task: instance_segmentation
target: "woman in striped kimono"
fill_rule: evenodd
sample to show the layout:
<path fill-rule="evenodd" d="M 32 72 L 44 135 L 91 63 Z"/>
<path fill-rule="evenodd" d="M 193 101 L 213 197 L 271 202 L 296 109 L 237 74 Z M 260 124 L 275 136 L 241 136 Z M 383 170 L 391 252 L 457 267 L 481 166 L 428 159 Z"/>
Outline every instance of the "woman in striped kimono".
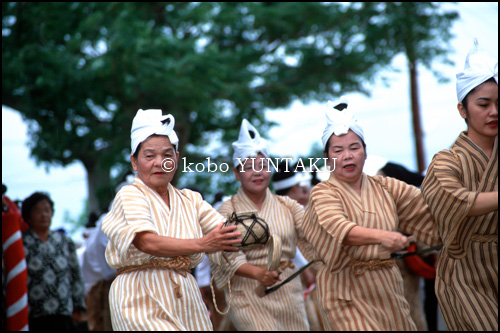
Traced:
<path fill-rule="evenodd" d="M 409 239 L 395 230 L 401 230 L 430 245 L 437 245 L 440 241 L 434 229 L 432 216 L 418 189 L 394 178 L 378 176 L 370 177 L 362 172 L 366 156 L 366 149 L 362 130 L 354 116 L 349 110 L 341 111 L 327 109 L 327 123 L 322 140 L 325 147 L 325 153 L 332 171 L 329 179 L 315 186 L 311 194 L 310 201 L 304 216 L 303 231 L 320 259 L 320 266 L 317 276 L 318 295 L 327 319 L 326 330 L 348 330 L 352 331 L 369 330 L 417 330 L 410 316 L 409 306 L 404 296 L 402 276 L 390 254 L 404 249 L 409 246 Z M 335 107 L 339 110 L 347 107 L 347 101 L 343 99 Z"/>
<path fill-rule="evenodd" d="M 296 269 L 291 261 L 295 256 L 297 245 L 307 259 L 312 253 L 312 248 L 306 243 L 301 231 L 302 220 L 304 211 L 303 207 L 294 200 L 287 197 L 273 195 L 268 188 L 271 176 L 268 161 L 267 145 L 253 126 L 245 119 L 242 124 L 238 141 L 233 143 L 235 172 L 236 178 L 241 184 L 238 193 L 222 204 L 218 210 L 224 217 L 236 212 L 258 211 L 258 216 L 268 223 L 271 235 L 281 238 L 282 246 L 281 264 L 279 271 L 267 271 L 269 244 L 261 248 L 239 251 L 236 259 L 231 262 L 233 268 L 223 267 L 222 271 L 217 272 L 217 268 L 212 267 L 218 288 L 225 288 L 230 280 L 230 290 L 226 290 L 226 298 L 230 304 L 230 318 L 238 330 L 264 331 L 297 331 L 310 330 L 305 310 L 303 292 L 300 279 L 293 280 L 276 291 L 260 298 L 254 290 L 261 285 L 270 286 L 294 273 Z"/>
<path fill-rule="evenodd" d="M 471 330 L 475 331 L 498 330 L 498 118 L 498 74 L 497 63 L 478 48 L 477 43 L 469 53 L 464 71 L 457 75 L 458 110 L 467 123 L 467 131 L 462 132 L 450 150 L 444 150 L 435 155 L 422 185 L 422 192 L 436 219 L 437 227 L 444 243 L 444 247 L 437 266 L 436 293 L 443 315 L 449 330 Z"/>
<path fill-rule="evenodd" d="M 171 115 L 163 116 L 161 110 L 139 110 L 133 121 L 131 134 L 132 144 L 131 163 L 137 175 L 133 184 L 122 187 L 115 197 L 112 207 L 102 223 L 102 229 L 110 241 L 106 249 L 106 259 L 110 267 L 117 270 L 117 276 L 111 286 L 109 297 L 113 329 L 122 331 L 137 330 L 143 331 L 156 330 L 213 330 L 196 281 L 189 271 L 202 261 L 204 251 L 216 261 L 220 260 L 221 251 L 238 251 L 232 244 L 242 240 L 234 239 L 241 234 L 234 231 L 235 227 L 223 227 L 224 220 L 197 192 L 176 189 L 170 183 L 174 175 L 178 158 L 178 139 L 173 129 L 175 120 Z"/>

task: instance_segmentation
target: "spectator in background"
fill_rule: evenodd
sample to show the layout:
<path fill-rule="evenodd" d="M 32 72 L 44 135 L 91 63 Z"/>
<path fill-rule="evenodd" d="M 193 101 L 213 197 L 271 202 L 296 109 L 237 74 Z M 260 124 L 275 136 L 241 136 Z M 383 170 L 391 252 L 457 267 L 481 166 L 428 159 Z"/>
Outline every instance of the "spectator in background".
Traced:
<path fill-rule="evenodd" d="M 70 330 L 74 327 L 74 323 L 80 323 L 83 314 L 86 310 L 84 299 L 84 286 L 76 253 L 76 246 L 70 238 L 62 233 L 50 230 L 54 209 L 54 204 L 47 193 L 35 192 L 23 201 L 22 208 L 22 216 L 31 228 L 22 234 L 28 269 L 28 288 L 29 320 L 30 330 Z"/>
<path fill-rule="evenodd" d="M 111 284 L 116 276 L 116 270 L 112 269 L 107 265 L 105 257 L 105 250 L 109 240 L 101 229 L 102 222 L 106 214 L 102 214 L 99 218 L 93 229 L 88 235 L 86 242 L 86 246 L 82 256 L 82 273 L 85 284 L 85 293 L 87 297 L 88 314 L 87 318 L 90 330 L 97 331 L 112 331 L 111 320 L 108 297 Z"/>
<path fill-rule="evenodd" d="M 311 188 L 311 175 L 303 170 L 297 164 L 290 166 L 286 160 L 278 164 L 278 170 L 273 174 L 272 178 L 274 190 L 275 190 L 277 195 L 287 196 L 295 200 L 300 204 L 305 207 L 307 206 Z"/>

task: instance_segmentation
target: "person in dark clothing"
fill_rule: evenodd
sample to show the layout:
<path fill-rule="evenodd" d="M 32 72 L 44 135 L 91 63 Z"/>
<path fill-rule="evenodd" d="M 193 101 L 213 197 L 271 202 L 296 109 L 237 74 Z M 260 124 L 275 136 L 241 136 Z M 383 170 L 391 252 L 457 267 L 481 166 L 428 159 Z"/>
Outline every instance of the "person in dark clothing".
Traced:
<path fill-rule="evenodd" d="M 70 238 L 62 233 L 50 229 L 54 210 L 54 203 L 46 193 L 36 192 L 23 201 L 22 208 L 22 217 L 31 228 L 23 233 L 23 241 L 28 271 L 28 288 L 29 322 L 30 330 L 70 330 L 74 328 L 74 324 L 82 321 L 83 314 L 86 310 L 84 299 L 84 286 L 79 264 L 76 253 L 76 246 Z"/>

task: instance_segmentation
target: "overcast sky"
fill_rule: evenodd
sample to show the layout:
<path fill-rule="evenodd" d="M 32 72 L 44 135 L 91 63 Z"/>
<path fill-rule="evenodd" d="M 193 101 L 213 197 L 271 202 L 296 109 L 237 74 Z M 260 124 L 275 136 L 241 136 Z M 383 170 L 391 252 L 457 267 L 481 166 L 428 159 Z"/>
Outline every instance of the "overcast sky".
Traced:
<path fill-rule="evenodd" d="M 443 75 L 449 78 L 450 82 L 446 84 L 438 84 L 436 78 L 422 66 L 419 69 L 420 107 L 424 133 L 424 143 L 427 166 L 434 154 L 451 146 L 460 132 L 465 130 L 465 125 L 456 108 L 455 74 L 463 68 L 466 55 L 473 43 L 473 38 L 477 37 L 481 46 L 490 52 L 492 56 L 498 59 L 498 3 L 460 3 L 455 7 L 460 13 L 461 18 L 451 29 L 456 36 L 451 43 L 451 58 L 456 66 L 434 65 Z M 13 199 L 24 199 L 35 191 L 41 190 L 49 192 L 55 202 L 55 213 L 52 228 L 63 227 L 64 212 L 68 212 L 73 218 L 77 218 L 84 208 L 84 201 L 87 196 L 86 173 L 81 163 L 77 162 L 65 168 L 51 167 L 47 172 L 44 167 L 37 166 L 29 156 L 26 132 L 27 128 L 18 113 L 2 106 L 2 182 L 8 186 L 8 195 Z M 383 157 L 395 162 L 400 163 L 413 170 L 417 169 L 411 121 L 409 90 L 409 81 L 404 56 L 397 56 L 391 66 L 400 72 L 385 72 L 380 74 L 390 78 L 390 86 L 385 86 L 379 81 L 374 86 L 370 97 L 358 94 L 348 94 L 349 106 L 356 113 L 365 133 L 368 154 Z M 295 157 L 307 155 L 314 143 L 320 144 L 325 122 L 325 104 L 312 103 L 307 105 L 295 103 L 287 110 L 275 110 L 267 112 L 268 118 L 280 124 L 268 133 L 260 133 L 271 139 L 270 151 L 273 155 Z"/>

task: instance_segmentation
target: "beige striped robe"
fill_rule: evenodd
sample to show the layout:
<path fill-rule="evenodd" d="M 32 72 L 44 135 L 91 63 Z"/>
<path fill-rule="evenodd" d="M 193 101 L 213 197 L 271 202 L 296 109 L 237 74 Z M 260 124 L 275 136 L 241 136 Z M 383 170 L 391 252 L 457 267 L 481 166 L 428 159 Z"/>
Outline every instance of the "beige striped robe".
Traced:
<path fill-rule="evenodd" d="M 286 331 L 309 330 L 309 326 L 305 310 L 303 292 L 300 278 L 298 277 L 274 292 L 260 299 L 255 293 L 255 290 L 260 283 L 256 280 L 237 276 L 233 274 L 243 263 L 259 266 L 267 266 L 268 244 L 262 249 L 258 248 L 239 252 L 235 261 L 231 263 L 234 267 L 229 270 L 224 266 L 223 270 L 215 275 L 217 286 L 222 289 L 226 286 L 229 277 L 231 281 L 231 308 L 229 314 L 232 321 L 238 330 L 269 331 L 279 330 Z M 268 223 L 271 234 L 279 236 L 282 242 L 282 262 L 292 260 L 295 256 L 297 245 L 304 256 L 309 260 L 312 253 L 312 246 L 306 243 L 301 231 L 304 208 L 294 200 L 287 197 L 274 195 L 267 188 L 266 197 L 258 216 Z M 233 211 L 240 212 L 257 210 L 257 208 L 244 192 L 241 187 L 237 194 L 220 206 L 219 211 L 223 216 L 229 216 Z M 288 267 L 280 276 L 282 281 L 295 272 L 296 268 Z M 218 269 L 212 265 L 212 274 Z M 230 293 L 225 289 L 227 301 Z"/>
<path fill-rule="evenodd" d="M 366 261 L 378 258 L 379 245 L 349 246 L 342 243 L 347 234 L 354 226 L 392 231 L 399 229 L 408 234 L 414 235 L 420 240 L 429 245 L 439 244 L 440 240 L 435 232 L 431 214 L 418 189 L 394 178 L 377 176 L 371 177 L 362 174 L 361 196 L 348 184 L 338 180 L 332 174 L 329 179 L 315 186 L 311 193 L 310 201 L 305 213 L 303 229 L 308 241 L 313 245 L 317 256 L 322 259 L 317 278 L 318 296 L 328 319 L 325 324 L 328 330 L 417 330 L 410 316 L 409 306 L 404 296 L 402 276 L 397 265 L 366 272 L 359 276 L 355 276 L 349 264 L 354 260 Z"/>
<path fill-rule="evenodd" d="M 223 219 L 198 193 L 188 190 L 179 190 L 168 184 L 170 210 L 159 195 L 136 177 L 132 185 L 125 186 L 117 193 L 111 210 L 103 221 L 102 229 L 110 241 L 106 249 L 106 258 L 110 267 L 116 269 L 126 266 L 142 264 L 155 257 L 138 250 L 132 243 L 136 233 L 147 231 L 160 235 L 184 239 L 200 238 L 221 223 Z M 109 296 L 113 330 L 189 330 L 193 331 L 213 329 L 202 300 L 198 285 L 194 277 L 188 273 L 185 277 L 178 273 L 166 269 L 164 270 L 143 270 L 121 274 L 113 282 Z M 174 279 L 180 286 L 182 297 L 178 299 L 174 293 L 174 286 L 170 277 L 171 271 Z M 190 256 L 192 268 L 202 261 L 203 252 Z"/>
<path fill-rule="evenodd" d="M 470 140 L 463 131 L 450 150 L 444 150 L 435 155 L 422 185 L 422 192 L 436 219 L 437 227 L 445 245 L 438 262 L 436 284 L 436 294 L 445 320 L 449 330 L 472 330 L 476 331 L 489 330 L 498 331 L 498 211 L 481 216 L 473 217 L 466 217 L 479 192 L 498 191 L 498 137 L 496 138 L 492 155 L 489 159 L 485 153 Z M 484 235 L 489 236 L 497 241 L 478 241 Z"/>

